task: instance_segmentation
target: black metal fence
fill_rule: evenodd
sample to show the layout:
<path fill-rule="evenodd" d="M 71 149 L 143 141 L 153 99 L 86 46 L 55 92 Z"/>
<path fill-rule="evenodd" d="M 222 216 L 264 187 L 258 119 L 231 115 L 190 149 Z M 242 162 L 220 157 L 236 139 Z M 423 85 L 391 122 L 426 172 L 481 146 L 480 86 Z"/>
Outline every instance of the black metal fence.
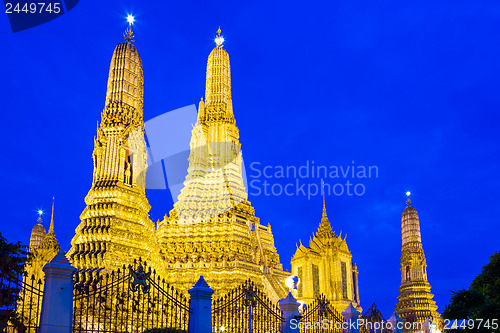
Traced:
<path fill-rule="evenodd" d="M 73 332 L 121 332 L 134 333 L 187 332 L 190 311 L 188 299 L 172 287 L 144 262 L 139 259 L 139 262 L 134 262 L 134 266 L 124 267 L 120 270 L 102 274 L 78 272 L 75 276 L 75 281 L 73 303 Z"/>
<path fill-rule="evenodd" d="M 0 332 L 7 332 L 11 333 L 24 332 L 38 332 L 39 324 L 40 312 L 43 294 L 42 287 L 42 280 L 36 279 L 34 275 L 29 276 L 26 271 L 21 274 L 13 274 L 0 275 Z"/>
<path fill-rule="evenodd" d="M 335 309 L 329 302 L 323 294 L 312 303 L 308 305 L 300 319 L 301 332 L 316 333 L 342 333 L 342 326 L 344 319 L 342 315 L 338 313 Z"/>
<path fill-rule="evenodd" d="M 241 333 L 248 332 L 261 333 L 281 332 L 281 328 L 284 323 L 282 313 L 278 306 L 272 303 L 263 292 L 252 281 L 248 280 L 244 284 L 224 295 L 212 301 L 212 326 L 213 332 L 227 332 L 231 333 L 236 332 Z"/>

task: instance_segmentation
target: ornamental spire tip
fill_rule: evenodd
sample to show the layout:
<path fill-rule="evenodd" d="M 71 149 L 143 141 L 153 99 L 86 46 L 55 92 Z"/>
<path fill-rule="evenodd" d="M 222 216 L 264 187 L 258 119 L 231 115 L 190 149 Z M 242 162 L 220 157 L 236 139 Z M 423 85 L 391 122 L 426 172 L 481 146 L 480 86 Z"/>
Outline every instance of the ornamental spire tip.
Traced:
<path fill-rule="evenodd" d="M 125 38 L 127 42 L 134 42 L 133 38 L 135 37 L 132 30 L 132 26 L 135 21 L 134 15 L 128 14 L 126 18 L 126 19 L 129 24 L 129 26 L 124 33 L 124 38 Z"/>
<path fill-rule="evenodd" d="M 49 233 L 54 232 L 54 204 L 55 198 L 53 197 L 52 209 L 51 220 L 49 229 Z"/>
<path fill-rule="evenodd" d="M 411 202 L 410 197 L 411 193 L 412 192 L 408 191 L 405 193 L 407 197 L 407 201 L 406 202 L 407 206 L 410 206 Z"/>
<path fill-rule="evenodd" d="M 215 38 L 215 42 L 217 46 L 218 47 L 222 47 L 223 42 L 224 44 L 224 39 L 221 34 L 221 32 L 220 25 L 217 31 L 217 34 Z"/>

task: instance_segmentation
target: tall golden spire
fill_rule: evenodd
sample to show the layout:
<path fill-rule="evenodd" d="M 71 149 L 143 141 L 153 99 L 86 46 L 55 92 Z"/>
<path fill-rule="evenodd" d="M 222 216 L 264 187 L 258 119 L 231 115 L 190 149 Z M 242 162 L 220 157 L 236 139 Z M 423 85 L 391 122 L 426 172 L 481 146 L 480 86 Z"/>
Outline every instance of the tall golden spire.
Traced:
<path fill-rule="evenodd" d="M 322 184 L 323 208 L 321 221 L 318 229 L 318 233 L 319 235 L 328 236 L 332 236 L 335 234 L 334 233 L 328 218 L 326 208 L 325 200 L 324 181 Z"/>
<path fill-rule="evenodd" d="M 409 198 L 411 193 L 407 191 L 407 206 L 402 213 L 401 222 L 402 238 L 401 261 L 400 265 L 401 275 L 401 284 L 399 290 L 398 302 L 396 306 L 396 313 L 403 319 L 407 321 L 416 321 L 423 322 L 429 319 L 435 323 L 439 318 L 439 314 L 436 312 L 437 308 L 431 292 L 431 287 L 427 278 L 427 267 L 425 255 L 423 250 L 421 236 L 418 213 L 415 208 L 410 205 L 411 202 Z"/>
<path fill-rule="evenodd" d="M 216 45 L 209 55 L 206 70 L 206 80 L 205 101 L 200 100 L 198 118 L 192 130 L 188 171 L 177 201 L 170 213 L 158 226 L 158 236 L 166 266 L 173 268 L 166 271 L 166 280 L 175 284 L 176 288 L 189 289 L 203 275 L 212 288 L 220 292 L 234 288 L 249 278 L 263 286 L 276 301 L 283 296 L 286 290 L 283 282 L 286 277 L 279 260 L 270 226 L 261 225 L 250 202 L 243 182 L 241 145 L 239 141 L 239 131 L 232 112 L 231 91 L 230 64 L 228 52 L 223 48 L 223 38 L 219 30 L 215 39 Z M 185 265 L 187 259 L 190 263 Z"/>
<path fill-rule="evenodd" d="M 68 253 L 69 259 L 77 269 L 117 269 L 140 257 L 156 264 L 160 268 L 157 242 L 155 232 L 155 225 L 149 218 L 150 207 L 145 192 L 145 177 L 147 166 L 147 154 L 144 133 L 143 110 L 143 74 L 142 61 L 136 48 L 132 43 L 132 29 L 133 18 L 130 14 L 127 18 L 129 25 L 126 41 L 118 44 L 115 49 L 110 64 L 105 106 L 101 114 L 101 119 L 94 142 L 93 160 L 94 170 L 92 186 L 85 199 L 86 207 L 80 217 L 81 221 L 71 242 L 72 247 Z"/>
<path fill-rule="evenodd" d="M 323 219 L 327 219 L 327 215 L 326 208 L 325 199 L 324 182 L 322 182 L 322 189 L 323 205 L 323 212 L 322 217 Z"/>
<path fill-rule="evenodd" d="M 54 204 L 55 198 L 53 197 L 52 207 L 51 220 L 49 229 L 48 233 L 54 233 Z"/>
<path fill-rule="evenodd" d="M 207 60 L 205 102 L 200 101 L 198 119 L 193 128 L 190 146 L 189 171 L 178 199 L 174 206 L 179 223 L 189 223 L 205 221 L 234 208 L 239 204 L 246 201 L 248 196 L 243 183 L 242 170 L 241 145 L 239 141 L 239 131 L 236 125 L 232 110 L 229 54 L 221 45 L 220 27 L 217 36 L 217 45 L 211 52 Z"/>

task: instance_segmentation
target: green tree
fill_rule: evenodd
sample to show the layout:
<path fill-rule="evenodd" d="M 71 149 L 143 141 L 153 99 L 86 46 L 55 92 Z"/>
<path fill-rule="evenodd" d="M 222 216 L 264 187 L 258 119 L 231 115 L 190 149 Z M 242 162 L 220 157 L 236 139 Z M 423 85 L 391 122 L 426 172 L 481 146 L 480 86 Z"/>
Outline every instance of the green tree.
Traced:
<path fill-rule="evenodd" d="M 23 272 L 24 266 L 28 259 L 26 248 L 20 242 L 14 243 L 10 243 L 0 234 L 0 309 L 13 309 L 17 298 L 17 294 L 19 291 L 12 287 Z M 9 321 L 15 324 L 19 321 L 15 312 L 8 311 L 0 313 L 0 329 Z"/>
<path fill-rule="evenodd" d="M 500 332 L 498 328 L 500 325 L 500 252 L 495 252 L 490 258 L 490 262 L 482 268 L 482 272 L 475 278 L 468 289 L 453 292 L 450 302 L 446 307 L 443 316 L 446 319 L 453 320 L 468 319 L 471 326 L 467 326 L 466 330 L 477 332 Z M 450 330 L 451 332 L 456 331 L 464 332 L 462 330 Z M 474 326 L 472 326 L 472 320 L 474 320 Z"/>
<path fill-rule="evenodd" d="M 0 278 L 4 279 L 9 278 L 14 278 L 23 272 L 24 265 L 27 260 L 27 254 L 26 247 L 19 242 L 15 243 L 10 243 L 4 238 L 0 231 Z"/>

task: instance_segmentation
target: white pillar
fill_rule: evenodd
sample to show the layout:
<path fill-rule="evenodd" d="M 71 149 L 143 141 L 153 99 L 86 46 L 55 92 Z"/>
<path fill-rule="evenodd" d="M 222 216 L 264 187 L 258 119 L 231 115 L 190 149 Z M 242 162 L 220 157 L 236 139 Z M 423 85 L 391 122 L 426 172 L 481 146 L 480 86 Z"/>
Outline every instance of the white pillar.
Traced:
<path fill-rule="evenodd" d="M 300 304 L 293 296 L 290 291 L 285 298 L 278 301 L 278 305 L 283 313 L 284 321 L 283 325 L 282 333 L 300 332 L 299 326 L 299 322 L 298 318 L 300 314 L 298 310 L 300 305 Z"/>
<path fill-rule="evenodd" d="M 72 333 L 73 307 L 73 274 L 76 270 L 69 262 L 62 251 L 60 250 L 54 258 L 47 264 L 43 268 L 45 275 L 44 291 L 43 296 L 40 321 L 40 333 Z"/>
<path fill-rule="evenodd" d="M 344 318 L 346 322 L 347 328 L 344 332 L 349 333 L 358 333 L 360 332 L 358 324 L 358 320 L 361 314 L 352 304 L 352 301 L 342 313 L 342 315 Z"/>
<path fill-rule="evenodd" d="M 212 296 L 214 292 L 201 275 L 198 281 L 189 292 L 191 300 L 190 305 L 191 312 L 189 316 L 189 326 L 188 331 L 195 333 L 212 333 Z"/>
<path fill-rule="evenodd" d="M 394 333 L 402 333 L 403 331 L 403 321 L 398 315 L 396 312 L 394 312 L 388 321 L 392 330 L 391 332 Z"/>

